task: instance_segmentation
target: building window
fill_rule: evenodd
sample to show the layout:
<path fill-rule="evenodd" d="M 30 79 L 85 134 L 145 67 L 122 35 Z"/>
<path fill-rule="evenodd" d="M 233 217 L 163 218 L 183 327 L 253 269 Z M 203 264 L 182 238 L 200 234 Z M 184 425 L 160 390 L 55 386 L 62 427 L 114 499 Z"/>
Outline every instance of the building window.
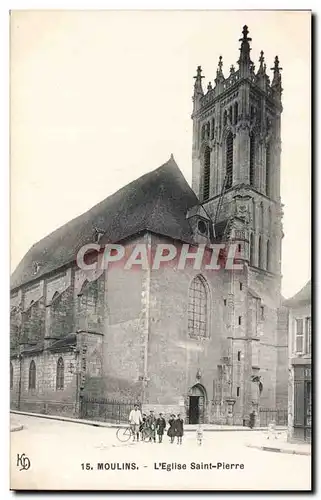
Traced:
<path fill-rule="evenodd" d="M 225 127 L 227 124 L 227 112 L 225 109 L 223 116 L 223 126 Z"/>
<path fill-rule="evenodd" d="M 229 111 L 229 120 L 232 125 L 233 122 L 233 110 L 232 106 L 230 106 Z"/>
<path fill-rule="evenodd" d="M 237 397 L 241 396 L 240 395 L 240 387 L 237 387 Z"/>
<path fill-rule="evenodd" d="M 228 305 L 227 304 L 227 302 L 225 298 L 224 300 L 224 306 Z"/>
<path fill-rule="evenodd" d="M 13 389 L 13 365 L 11 361 L 10 364 L 10 389 Z"/>
<path fill-rule="evenodd" d="M 210 148 L 206 147 L 204 154 L 204 164 L 203 185 L 203 201 L 207 200 L 209 198 L 210 184 Z"/>
<path fill-rule="evenodd" d="M 255 137 L 253 132 L 251 132 L 250 137 L 250 170 L 249 175 L 250 185 L 253 186 L 254 186 L 255 182 Z"/>
<path fill-rule="evenodd" d="M 36 366 L 34 360 L 32 360 L 30 364 L 29 371 L 29 390 L 33 390 L 36 389 Z"/>
<path fill-rule="evenodd" d="M 263 320 L 264 320 L 264 306 L 261 306 L 260 309 L 260 319 Z"/>
<path fill-rule="evenodd" d="M 270 270 L 270 242 L 271 241 L 267 240 L 266 249 L 267 254 L 266 255 L 266 268 L 269 272 Z"/>
<path fill-rule="evenodd" d="M 311 354 L 312 341 L 311 332 L 311 318 L 309 317 L 308 316 L 305 320 L 305 353 L 307 354 Z"/>
<path fill-rule="evenodd" d="M 263 241 L 261 236 L 259 236 L 258 253 L 259 251 L 259 268 L 263 269 Z"/>
<path fill-rule="evenodd" d="M 211 137 L 212 141 L 214 139 L 215 129 L 215 120 L 216 119 L 212 118 L 211 131 Z"/>
<path fill-rule="evenodd" d="M 237 360 L 240 361 L 241 361 L 241 351 L 238 351 L 237 356 Z"/>
<path fill-rule="evenodd" d="M 255 249 L 254 242 L 254 235 L 255 234 L 251 233 L 250 240 L 250 265 L 252 265 L 253 266 L 255 261 L 254 256 Z"/>
<path fill-rule="evenodd" d="M 203 141 L 205 138 L 205 124 L 203 124 L 201 131 L 201 140 Z"/>
<path fill-rule="evenodd" d="M 226 188 L 228 189 L 232 186 L 233 178 L 233 134 L 230 132 L 227 137 L 226 142 L 226 169 L 227 181 Z"/>
<path fill-rule="evenodd" d="M 242 291 L 243 287 L 243 285 L 241 281 L 239 285 L 240 285 L 240 291 Z"/>
<path fill-rule="evenodd" d="M 240 315 L 238 318 L 238 324 L 241 325 L 241 322 L 242 318 Z"/>
<path fill-rule="evenodd" d="M 238 105 L 237 101 L 234 105 L 234 124 L 237 124 L 238 120 Z"/>
<path fill-rule="evenodd" d="M 263 230 L 264 226 L 264 209 L 263 202 L 261 202 L 260 205 L 260 222 L 261 230 Z"/>
<path fill-rule="evenodd" d="M 296 319 L 296 352 L 299 353 L 303 353 L 304 339 L 303 324 L 304 326 L 303 319 Z"/>
<path fill-rule="evenodd" d="M 296 352 L 300 354 L 311 354 L 312 341 L 311 336 L 311 320 L 310 316 L 305 318 L 298 318 L 294 321 L 296 321 Z"/>
<path fill-rule="evenodd" d="M 57 365 L 56 385 L 56 389 L 59 390 L 63 390 L 64 388 L 64 363 L 62 358 L 61 356 L 58 360 Z"/>
<path fill-rule="evenodd" d="M 204 280 L 201 276 L 196 276 L 193 280 L 190 286 L 189 293 L 188 320 L 188 332 L 191 337 L 207 337 L 207 328 L 208 306 L 208 298 L 207 289 Z"/>
<path fill-rule="evenodd" d="M 266 148 L 266 179 L 265 183 L 266 187 L 266 195 L 269 196 L 270 194 L 270 161 L 271 157 L 270 150 L 270 144 L 268 144 Z"/>

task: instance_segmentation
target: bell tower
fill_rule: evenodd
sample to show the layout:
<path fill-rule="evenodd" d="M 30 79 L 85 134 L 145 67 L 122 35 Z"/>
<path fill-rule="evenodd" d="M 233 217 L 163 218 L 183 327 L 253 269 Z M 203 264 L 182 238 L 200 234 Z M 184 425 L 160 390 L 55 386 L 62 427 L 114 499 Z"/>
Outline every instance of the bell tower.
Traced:
<path fill-rule="evenodd" d="M 261 50 L 257 72 L 252 60 L 248 27 L 244 25 L 241 39 L 240 54 L 236 68 L 232 65 L 226 78 L 223 72 L 223 58 L 219 57 L 214 85 L 209 81 L 205 94 L 202 83 L 203 77 L 201 66 L 197 68 L 195 79 L 193 101 L 193 147 L 192 154 L 193 168 L 192 187 L 206 210 L 211 216 L 215 226 L 216 239 L 229 239 L 233 234 L 233 225 L 237 232 L 233 239 L 242 239 L 244 243 L 242 250 L 245 259 L 251 267 L 279 276 L 281 272 L 282 209 L 280 197 L 280 165 L 281 143 L 280 133 L 282 106 L 281 102 L 282 86 L 278 56 L 275 57 L 272 84 L 267 73 L 263 50 Z"/>
<path fill-rule="evenodd" d="M 282 208 L 280 196 L 280 175 L 282 94 L 281 71 L 278 56 L 275 57 L 271 82 L 268 75 L 263 51 L 260 52 L 257 71 L 252 60 L 248 27 L 244 25 L 240 41 L 240 53 L 236 65 L 231 66 L 227 75 L 223 69 L 223 57 L 219 57 L 214 83 L 209 82 L 204 93 L 202 69 L 199 65 L 195 78 L 193 101 L 193 136 L 192 159 L 193 165 L 192 186 L 213 226 L 213 238 L 215 242 L 236 243 L 240 259 L 244 263 L 242 274 L 231 272 L 225 275 L 225 291 L 227 312 L 228 348 L 221 362 L 232 369 L 229 384 L 234 417 L 241 421 L 260 408 L 274 408 L 278 401 L 281 384 L 277 382 L 278 366 L 282 361 L 283 345 L 279 342 L 277 318 L 281 295 L 281 272 Z M 255 385 L 258 380 L 260 389 Z"/>

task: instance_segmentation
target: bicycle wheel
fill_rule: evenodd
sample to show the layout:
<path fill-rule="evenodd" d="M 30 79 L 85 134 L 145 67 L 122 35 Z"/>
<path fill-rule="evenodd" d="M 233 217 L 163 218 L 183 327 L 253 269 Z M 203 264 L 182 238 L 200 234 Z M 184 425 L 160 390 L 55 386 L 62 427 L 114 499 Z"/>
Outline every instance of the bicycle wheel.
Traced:
<path fill-rule="evenodd" d="M 127 428 L 118 428 L 116 434 L 117 437 L 119 441 L 124 442 L 128 441 L 131 438 L 132 434 L 131 430 L 128 426 Z"/>

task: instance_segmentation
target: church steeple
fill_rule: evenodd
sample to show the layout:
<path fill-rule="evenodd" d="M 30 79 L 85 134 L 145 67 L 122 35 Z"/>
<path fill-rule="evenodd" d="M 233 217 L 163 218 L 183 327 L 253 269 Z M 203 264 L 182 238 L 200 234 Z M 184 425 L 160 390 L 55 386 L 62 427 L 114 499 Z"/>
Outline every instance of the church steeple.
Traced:
<path fill-rule="evenodd" d="M 281 75 L 280 71 L 283 69 L 279 67 L 279 60 L 277 55 L 274 62 L 274 67 L 270 69 L 273 71 L 273 78 L 272 82 L 271 87 L 274 92 L 275 96 L 279 98 L 280 99 L 282 91 L 283 91 L 282 86 Z"/>
<path fill-rule="evenodd" d="M 251 50 L 249 42 L 253 40 L 252 39 L 248 37 L 248 27 L 245 25 L 242 32 L 243 36 L 239 41 L 241 41 L 240 56 L 238 62 L 240 70 L 240 76 L 243 77 L 247 77 L 250 73 L 253 66 L 253 64 L 250 58 L 250 52 Z"/>
<path fill-rule="evenodd" d="M 266 65 L 263 50 L 260 54 L 257 72 L 251 57 L 249 30 L 245 24 L 242 33 L 238 66 L 231 66 L 225 77 L 223 73 L 223 57 L 219 57 L 214 86 L 209 85 L 203 95 L 201 68 L 199 67 L 195 78 L 194 93 L 193 130 L 193 171 L 192 186 L 197 195 L 217 224 L 237 219 L 239 226 L 244 223 L 248 241 L 252 238 L 252 265 L 261 269 L 280 273 L 278 257 L 281 243 L 279 231 L 280 219 L 275 208 L 280 199 L 280 163 L 281 145 L 280 116 L 282 112 L 281 97 L 282 90 L 279 58 L 275 57 L 272 85 L 266 70 Z M 224 238 L 228 238 L 229 229 L 225 229 Z M 236 232 L 241 229 L 233 226 Z"/>
<path fill-rule="evenodd" d="M 194 107 L 194 112 L 198 110 L 200 106 L 200 101 L 204 94 L 203 88 L 202 85 L 202 80 L 205 76 L 202 76 L 202 70 L 201 66 L 197 66 L 197 72 L 196 76 L 194 76 L 195 81 L 194 86 L 194 93 L 193 97 Z"/>

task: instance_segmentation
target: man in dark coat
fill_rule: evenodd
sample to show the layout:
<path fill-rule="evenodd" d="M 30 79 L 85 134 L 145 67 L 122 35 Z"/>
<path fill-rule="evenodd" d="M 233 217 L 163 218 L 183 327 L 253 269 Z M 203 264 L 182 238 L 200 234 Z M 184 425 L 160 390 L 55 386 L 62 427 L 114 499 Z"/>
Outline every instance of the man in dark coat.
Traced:
<path fill-rule="evenodd" d="M 182 437 L 184 433 L 183 425 L 184 423 L 179 414 L 178 414 L 174 424 L 175 428 L 175 434 L 177 437 L 177 444 L 182 444 Z"/>
<path fill-rule="evenodd" d="M 163 436 L 165 428 L 166 428 L 166 422 L 164 418 L 162 412 L 161 414 L 160 412 L 159 417 L 156 421 L 156 425 L 157 433 L 159 439 L 159 443 L 163 442 L 162 441 Z"/>
<path fill-rule="evenodd" d="M 149 429 L 150 435 L 149 442 L 156 442 L 156 419 L 153 410 L 150 410 L 150 413 L 147 418 L 146 422 Z"/>

